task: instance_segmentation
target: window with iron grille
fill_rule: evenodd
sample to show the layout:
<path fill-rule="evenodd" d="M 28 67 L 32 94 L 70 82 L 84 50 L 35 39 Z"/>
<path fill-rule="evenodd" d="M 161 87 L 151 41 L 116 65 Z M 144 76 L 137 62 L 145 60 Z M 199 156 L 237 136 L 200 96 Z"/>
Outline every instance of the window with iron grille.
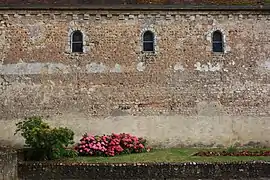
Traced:
<path fill-rule="evenodd" d="M 224 52 L 224 48 L 223 37 L 222 33 L 219 31 L 215 31 L 214 33 L 213 31 L 212 40 L 213 52 Z"/>
<path fill-rule="evenodd" d="M 80 31 L 76 30 L 78 31 L 74 31 L 71 36 L 71 46 L 72 52 L 83 52 L 83 35 Z"/>
<path fill-rule="evenodd" d="M 145 31 L 147 32 L 144 32 L 143 37 L 143 51 L 146 52 L 154 52 L 154 36 L 153 32 L 149 31 Z"/>

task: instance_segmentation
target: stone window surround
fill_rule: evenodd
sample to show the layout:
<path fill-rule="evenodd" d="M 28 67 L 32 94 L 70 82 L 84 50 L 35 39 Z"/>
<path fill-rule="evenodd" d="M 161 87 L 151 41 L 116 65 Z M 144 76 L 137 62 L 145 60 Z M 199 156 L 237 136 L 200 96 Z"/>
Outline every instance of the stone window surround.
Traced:
<path fill-rule="evenodd" d="M 70 44 L 71 48 L 70 46 L 72 53 L 83 53 L 83 49 L 82 50 L 82 52 L 78 51 L 73 51 L 73 45 L 76 43 L 82 44 L 82 48 L 84 47 L 83 42 L 83 33 L 79 30 L 75 31 L 73 31 L 70 36 Z M 82 40 L 82 41 L 77 42 L 73 40 L 75 39 L 73 39 L 74 37 L 74 33 L 79 33 Z"/>
<path fill-rule="evenodd" d="M 145 31 L 143 35 L 143 48 L 144 52 L 148 51 L 150 52 L 154 52 L 154 34 L 150 31 Z M 145 44 L 147 44 L 150 43 L 152 48 L 150 49 L 152 50 L 145 50 L 148 49 Z M 147 37 L 144 35 L 147 35 L 147 34 L 151 37 Z"/>
<path fill-rule="evenodd" d="M 211 48 L 208 48 L 207 50 L 212 52 L 214 54 L 220 55 L 228 53 L 230 51 L 230 47 L 228 46 L 227 41 L 228 41 L 226 31 L 223 29 L 218 27 L 214 27 L 216 28 L 213 28 L 209 31 L 207 32 L 206 36 L 206 40 L 208 40 L 210 42 Z M 212 43 L 213 39 L 213 34 L 216 30 L 217 31 L 221 32 L 222 36 L 223 44 L 223 52 L 213 52 L 212 46 L 213 42 Z"/>
<path fill-rule="evenodd" d="M 77 54 L 86 53 L 88 51 L 89 47 L 87 45 L 88 38 L 86 34 L 84 29 L 83 28 L 71 27 L 70 26 L 68 33 L 68 43 L 66 47 L 66 52 L 70 54 Z M 72 52 L 72 34 L 76 31 L 80 31 L 82 33 L 83 37 L 83 52 Z"/>
<path fill-rule="evenodd" d="M 220 55 L 228 53 L 230 51 L 230 47 L 228 46 L 227 41 L 228 41 L 226 31 L 221 28 L 215 27 L 208 31 L 206 35 L 206 40 L 210 42 L 211 47 L 206 49 L 214 54 L 220 54 Z M 157 42 L 158 36 L 157 38 L 157 33 L 153 27 L 146 27 L 148 28 L 143 28 L 140 33 L 140 45 L 139 50 L 140 48 L 140 54 L 145 55 L 157 55 L 159 51 L 159 47 Z M 80 31 L 82 33 L 83 37 L 83 53 L 84 53 L 88 52 L 89 48 L 89 46 L 87 46 L 88 37 L 87 37 L 84 29 L 82 28 L 77 28 L 71 27 L 69 28 L 68 37 L 68 46 L 66 46 L 66 52 L 70 54 L 79 54 L 75 52 L 72 52 L 72 48 L 71 44 L 72 40 L 72 33 L 76 31 Z M 223 47 L 224 52 L 213 52 L 212 49 L 212 36 L 214 31 L 219 31 L 222 33 Z M 152 52 L 144 52 L 143 49 L 143 36 L 146 31 L 150 31 L 153 33 L 154 37 L 154 51 Z"/>
<path fill-rule="evenodd" d="M 155 55 L 157 54 L 159 49 L 157 43 L 157 33 L 154 28 L 150 27 L 145 27 L 147 28 L 143 28 L 140 33 L 140 50 L 141 54 L 148 55 Z M 143 42 L 144 44 L 143 37 L 145 32 L 146 32 L 148 31 L 152 32 L 154 36 L 153 41 L 154 39 L 154 51 L 152 52 L 147 52 L 143 50 Z"/>

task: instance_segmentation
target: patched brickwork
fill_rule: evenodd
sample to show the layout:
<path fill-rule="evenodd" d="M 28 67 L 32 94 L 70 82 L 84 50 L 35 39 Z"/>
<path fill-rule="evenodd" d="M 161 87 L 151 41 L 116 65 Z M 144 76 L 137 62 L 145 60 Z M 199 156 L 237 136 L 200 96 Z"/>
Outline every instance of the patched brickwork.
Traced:
<path fill-rule="evenodd" d="M 36 114 L 52 117 L 69 113 L 81 113 L 88 117 L 102 117 L 127 115 L 134 116 L 164 115 L 199 116 L 252 116 L 269 118 L 270 82 L 270 12 L 246 11 L 233 12 L 227 11 L 150 11 L 59 11 L 2 11 L 0 17 L 0 54 L 2 63 L 0 65 L 0 116 L 2 120 L 19 118 Z M 84 36 L 84 54 L 71 53 L 69 36 L 73 30 L 80 30 Z M 152 30 L 155 35 L 155 54 L 143 54 L 142 49 L 142 33 L 146 30 Z M 223 33 L 224 43 L 224 53 L 212 53 L 212 34 L 215 30 L 219 30 Z"/>

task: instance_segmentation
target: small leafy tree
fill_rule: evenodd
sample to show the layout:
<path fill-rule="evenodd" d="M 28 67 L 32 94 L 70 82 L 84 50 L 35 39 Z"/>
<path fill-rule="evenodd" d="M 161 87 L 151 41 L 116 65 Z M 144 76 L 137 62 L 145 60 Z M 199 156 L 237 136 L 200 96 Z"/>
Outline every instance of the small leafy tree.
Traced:
<path fill-rule="evenodd" d="M 76 152 L 72 150 L 67 149 L 68 145 L 72 145 L 74 143 L 73 139 L 74 135 L 73 131 L 67 128 L 59 127 L 61 128 L 51 128 L 47 123 L 43 122 L 41 117 L 37 116 L 27 118 L 23 121 L 16 124 L 17 128 L 15 134 L 19 133 L 24 137 L 25 141 L 25 146 L 31 148 L 26 154 L 27 158 L 33 160 L 46 160 L 57 159 L 61 157 L 66 157 L 75 156 Z"/>

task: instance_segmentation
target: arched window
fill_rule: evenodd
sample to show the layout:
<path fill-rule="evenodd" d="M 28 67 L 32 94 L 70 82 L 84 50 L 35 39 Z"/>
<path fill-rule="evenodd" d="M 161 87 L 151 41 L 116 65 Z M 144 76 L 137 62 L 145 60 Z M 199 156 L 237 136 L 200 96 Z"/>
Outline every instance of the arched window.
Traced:
<path fill-rule="evenodd" d="M 213 52 L 224 52 L 223 37 L 222 33 L 219 31 L 214 31 L 212 35 L 212 44 Z"/>
<path fill-rule="evenodd" d="M 71 35 L 71 46 L 72 52 L 83 52 L 83 35 L 80 31 L 76 30 L 78 31 L 74 31 Z"/>
<path fill-rule="evenodd" d="M 144 31 L 143 38 L 143 51 L 148 52 L 154 52 L 154 34 L 150 31 L 146 31 L 145 33 Z"/>

